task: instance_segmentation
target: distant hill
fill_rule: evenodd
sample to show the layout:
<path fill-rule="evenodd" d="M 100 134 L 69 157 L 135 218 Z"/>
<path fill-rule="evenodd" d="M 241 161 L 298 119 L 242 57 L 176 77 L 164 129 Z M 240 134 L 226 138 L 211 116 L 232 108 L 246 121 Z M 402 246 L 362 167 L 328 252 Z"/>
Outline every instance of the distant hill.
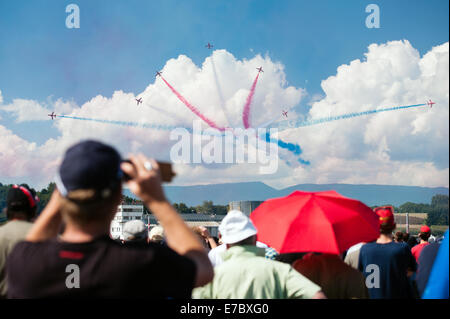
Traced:
<path fill-rule="evenodd" d="M 279 190 L 273 188 L 261 182 L 247 182 L 243 183 L 232 183 L 189 186 L 164 186 L 167 196 L 171 202 L 176 203 L 182 202 L 189 206 L 195 206 L 201 204 L 206 200 L 211 200 L 217 205 L 227 205 L 230 201 L 251 200 L 265 200 L 271 198 L 286 196 L 296 190 L 309 191 L 319 191 L 334 190 L 344 196 L 360 200 L 369 206 L 388 204 L 399 206 L 404 203 L 408 202 L 419 203 L 430 203 L 433 196 L 437 194 L 449 195 L 449 189 L 444 187 L 430 188 L 426 187 L 406 186 L 374 185 L 330 184 L 301 184 L 289 187 Z M 125 190 L 125 195 L 132 196 L 130 190 Z"/>

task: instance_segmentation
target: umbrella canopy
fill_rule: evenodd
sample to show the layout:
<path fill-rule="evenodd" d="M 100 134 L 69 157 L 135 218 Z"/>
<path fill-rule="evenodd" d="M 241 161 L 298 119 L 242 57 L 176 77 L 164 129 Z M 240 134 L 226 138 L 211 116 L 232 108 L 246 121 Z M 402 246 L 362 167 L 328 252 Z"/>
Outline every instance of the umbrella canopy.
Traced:
<path fill-rule="evenodd" d="M 375 240 L 379 235 L 379 229 L 378 216 L 367 206 L 359 201 L 345 197 L 334 191 L 316 192 L 306 192 L 296 191 L 286 197 L 271 199 L 264 202 L 253 211 L 250 217 L 258 232 L 258 240 L 267 244 L 281 253 L 304 252 L 317 252 L 337 254 L 360 242 L 367 242 Z"/>

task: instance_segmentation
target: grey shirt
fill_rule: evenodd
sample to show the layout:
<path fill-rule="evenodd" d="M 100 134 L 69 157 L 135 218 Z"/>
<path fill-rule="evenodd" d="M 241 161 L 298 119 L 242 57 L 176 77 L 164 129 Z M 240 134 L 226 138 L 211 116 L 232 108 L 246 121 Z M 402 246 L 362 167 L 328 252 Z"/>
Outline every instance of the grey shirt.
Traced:
<path fill-rule="evenodd" d="M 8 222 L 4 225 L 0 227 L 0 297 L 5 297 L 7 292 L 6 278 L 5 267 L 7 258 L 10 253 L 16 244 L 20 241 L 24 240 L 28 232 L 33 224 L 29 222 L 20 220 L 13 220 Z"/>

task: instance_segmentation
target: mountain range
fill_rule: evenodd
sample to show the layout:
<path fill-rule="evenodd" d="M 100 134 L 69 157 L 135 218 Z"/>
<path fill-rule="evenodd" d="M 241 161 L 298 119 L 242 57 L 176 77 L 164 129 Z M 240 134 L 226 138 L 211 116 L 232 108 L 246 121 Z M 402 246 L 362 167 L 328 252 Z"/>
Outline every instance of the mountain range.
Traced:
<path fill-rule="evenodd" d="M 281 189 L 276 189 L 261 182 L 245 182 L 241 183 L 232 183 L 186 186 L 176 186 L 164 185 L 167 198 L 173 203 L 184 203 L 189 206 L 196 206 L 207 200 L 212 201 L 216 205 L 228 205 L 228 202 L 246 200 L 263 201 L 267 199 L 285 196 L 290 194 L 296 190 L 307 191 L 321 191 L 334 190 L 344 196 L 359 200 L 370 206 L 390 204 L 395 206 L 399 206 L 404 203 L 408 202 L 419 203 L 430 203 L 433 196 L 437 194 L 449 195 L 449 189 L 445 187 L 438 187 L 434 188 L 411 186 L 376 185 L 332 184 L 301 184 Z M 132 193 L 126 188 L 123 193 L 128 196 L 134 197 Z"/>

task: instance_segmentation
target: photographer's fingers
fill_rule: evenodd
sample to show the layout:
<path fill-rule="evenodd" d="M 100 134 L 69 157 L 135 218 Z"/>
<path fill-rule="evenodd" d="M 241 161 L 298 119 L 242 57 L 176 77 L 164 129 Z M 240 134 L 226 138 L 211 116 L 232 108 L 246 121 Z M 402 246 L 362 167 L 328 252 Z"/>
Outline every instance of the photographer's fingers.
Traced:
<path fill-rule="evenodd" d="M 141 159 L 137 156 L 132 155 L 131 157 L 130 155 L 130 160 L 133 164 L 136 171 L 136 176 L 141 175 L 146 172 L 144 165 L 144 164 Z"/>
<path fill-rule="evenodd" d="M 152 170 L 159 176 L 160 179 L 161 177 L 161 173 L 159 165 L 157 161 L 153 159 L 149 159 L 148 161 L 150 162 L 152 166 Z"/>
<path fill-rule="evenodd" d="M 142 163 L 142 167 L 144 167 L 145 172 L 149 173 L 149 171 L 152 176 L 157 175 L 159 178 L 160 176 L 160 172 L 158 163 L 154 159 L 150 159 L 141 154 L 140 153 L 137 157 L 140 163 Z M 148 164 L 149 163 L 151 164 L 151 168 L 150 170 L 146 167 Z"/>
<path fill-rule="evenodd" d="M 144 177 L 144 179 L 155 177 L 160 180 L 161 179 L 161 175 L 160 171 L 159 166 L 156 160 L 146 158 L 143 154 L 135 155 L 131 156 L 130 155 L 130 160 L 133 164 L 136 171 L 136 175 L 132 175 L 135 177 L 139 176 Z M 149 162 L 151 164 L 151 168 L 149 171 L 148 166 Z"/>
<path fill-rule="evenodd" d="M 124 163 L 121 163 L 121 167 L 122 171 L 126 174 L 132 179 L 136 177 L 137 176 L 137 172 L 134 165 L 130 163 L 126 162 L 122 162 Z"/>

